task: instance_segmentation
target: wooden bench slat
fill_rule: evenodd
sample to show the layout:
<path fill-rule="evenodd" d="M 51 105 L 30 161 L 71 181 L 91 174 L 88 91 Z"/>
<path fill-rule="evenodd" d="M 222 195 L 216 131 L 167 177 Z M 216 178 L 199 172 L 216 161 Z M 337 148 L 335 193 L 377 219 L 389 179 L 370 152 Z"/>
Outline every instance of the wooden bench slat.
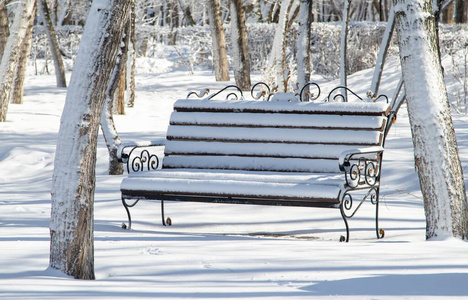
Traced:
<path fill-rule="evenodd" d="M 217 156 L 221 155 L 226 156 L 245 156 L 298 158 L 323 159 L 338 159 L 343 151 L 349 150 L 350 146 L 346 145 L 299 144 L 269 143 L 247 143 L 225 142 L 184 141 L 178 140 L 171 140 L 166 142 L 165 151 L 165 155 L 208 155 Z"/>
<path fill-rule="evenodd" d="M 172 125 L 168 127 L 167 136 L 167 140 L 214 141 L 258 142 L 295 143 L 318 144 L 337 144 L 360 145 L 379 145 L 381 140 L 381 132 L 371 131 L 345 130 L 333 130 L 332 134 L 330 130 L 308 129 L 274 128 L 254 128 L 232 127 L 214 127 L 186 126 Z"/>
<path fill-rule="evenodd" d="M 186 100 L 182 99 L 177 101 L 174 105 L 175 111 L 203 111 L 208 112 L 217 111 L 234 112 L 238 111 L 246 113 L 294 113 L 321 114 L 358 115 L 382 115 L 386 116 L 390 113 L 390 109 L 387 103 L 359 102 L 347 103 L 327 102 L 320 103 L 314 102 L 305 102 L 291 103 L 277 102 L 237 100 L 233 101 L 205 100 Z"/>
<path fill-rule="evenodd" d="M 121 184 L 121 189 L 124 194 L 127 191 L 151 191 L 154 193 L 174 193 L 184 195 L 200 195 L 217 196 L 230 195 L 238 197 L 262 197 L 279 198 L 298 199 L 314 201 L 314 199 L 327 199 L 331 202 L 335 203 L 339 203 L 338 196 L 342 187 L 331 185 L 318 185 L 298 183 L 279 183 L 252 181 L 222 180 L 209 179 L 209 180 L 186 178 L 136 177 L 128 177 L 123 180 Z"/>
<path fill-rule="evenodd" d="M 324 115 L 319 115 L 313 116 L 301 114 L 291 114 L 269 113 L 265 114 L 243 113 L 203 112 L 175 112 L 171 114 L 170 125 L 187 125 L 210 126 L 226 126 L 249 127 L 262 127 L 285 128 L 285 127 L 317 129 L 321 128 L 330 129 L 349 129 L 372 130 L 383 130 L 385 124 L 386 118 L 381 116 L 372 116 L 366 117 L 362 116 Z"/>
<path fill-rule="evenodd" d="M 258 157 L 245 157 L 231 156 L 227 159 L 222 156 L 191 156 L 168 156 L 163 159 L 163 168 L 180 168 L 203 169 L 216 169 L 237 170 L 260 171 L 269 171 L 323 173 L 340 173 L 338 160 L 316 159 L 286 158 Z"/>

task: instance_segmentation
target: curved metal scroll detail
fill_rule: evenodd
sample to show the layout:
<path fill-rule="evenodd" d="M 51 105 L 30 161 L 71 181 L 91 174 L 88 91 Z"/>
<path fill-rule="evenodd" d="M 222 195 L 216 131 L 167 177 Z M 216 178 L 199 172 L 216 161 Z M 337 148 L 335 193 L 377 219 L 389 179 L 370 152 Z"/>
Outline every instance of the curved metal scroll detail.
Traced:
<path fill-rule="evenodd" d="M 347 87 L 343 86 L 340 86 L 336 87 L 330 91 L 325 101 L 328 102 L 334 101 L 335 102 L 348 102 L 348 100 L 347 96 L 346 96 L 341 93 L 334 95 L 332 99 L 333 92 L 334 93 L 338 90 L 343 90 L 347 93 L 348 92 L 352 94 L 354 96 L 359 100 L 361 101 L 365 101 L 358 95 L 350 89 Z"/>
<path fill-rule="evenodd" d="M 127 173 L 154 170 L 158 169 L 159 165 L 160 165 L 160 161 L 159 157 L 155 154 L 151 154 L 148 150 L 145 149 L 138 153 L 134 155 L 134 151 L 139 148 L 147 147 L 149 146 L 135 146 L 127 153 L 122 153 L 122 162 L 127 164 Z"/>
<path fill-rule="evenodd" d="M 312 82 L 308 82 L 308 83 L 304 85 L 300 91 L 299 96 L 300 102 L 303 102 L 314 101 L 320 97 L 321 91 L 320 86 L 316 83 Z M 310 92 L 310 86 L 316 87 L 318 91 L 317 94 L 313 93 Z M 305 98 L 307 99 L 303 99 L 303 96 L 307 97 Z"/>
<path fill-rule="evenodd" d="M 199 98 L 203 98 L 205 96 L 209 94 L 210 90 L 211 89 L 205 89 L 203 90 L 202 90 L 198 93 L 193 91 L 188 93 L 186 98 L 188 99 L 189 98 L 193 95 Z"/>
<path fill-rule="evenodd" d="M 129 166 L 131 169 L 134 172 L 144 171 L 155 170 L 159 167 L 159 158 L 154 154 L 150 154 L 148 150 L 144 150 L 142 151 L 141 151 L 140 155 L 136 156 L 131 160 L 131 164 L 129 165 L 130 159 L 127 163 L 127 170 L 130 174 L 129 170 Z M 129 156 L 133 151 L 135 148 L 130 151 Z"/>
<path fill-rule="evenodd" d="M 215 93 L 207 97 L 205 100 L 210 100 L 222 93 L 227 91 L 229 89 L 235 89 L 235 91 L 234 92 L 230 92 L 226 95 L 225 100 L 243 100 L 244 98 L 243 92 L 242 91 L 238 86 L 234 85 L 229 85 L 227 86 Z M 238 94 L 239 92 L 240 96 Z"/>
<path fill-rule="evenodd" d="M 352 164 L 351 164 L 345 168 L 345 177 L 347 185 L 351 187 L 351 188 L 355 188 L 362 184 L 366 184 L 370 186 L 374 186 L 378 181 L 380 173 L 379 167 L 379 163 L 377 160 L 373 160 L 366 158 L 359 158 Z"/>
<path fill-rule="evenodd" d="M 251 94 L 252 98 L 256 100 L 261 100 L 259 99 L 263 98 L 263 100 L 269 101 L 272 94 L 271 91 L 271 89 L 266 83 L 262 82 L 258 82 L 252 86 L 251 90 Z M 261 90 L 254 94 L 255 90 L 258 86 L 262 86 L 266 88 L 266 92 L 265 90 Z"/>

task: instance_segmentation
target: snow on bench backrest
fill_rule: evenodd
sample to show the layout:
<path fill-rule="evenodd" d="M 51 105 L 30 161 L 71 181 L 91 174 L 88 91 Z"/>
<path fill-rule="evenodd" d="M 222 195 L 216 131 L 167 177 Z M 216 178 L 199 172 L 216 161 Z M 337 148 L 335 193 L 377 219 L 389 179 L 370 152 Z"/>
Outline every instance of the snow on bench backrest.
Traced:
<path fill-rule="evenodd" d="M 317 103 L 311 102 L 293 103 L 254 101 L 179 100 L 175 103 L 168 130 L 163 168 L 229 169 L 236 170 L 310 172 L 339 173 L 338 159 L 341 152 L 348 149 L 382 145 L 383 133 L 389 112 L 388 103 Z"/>

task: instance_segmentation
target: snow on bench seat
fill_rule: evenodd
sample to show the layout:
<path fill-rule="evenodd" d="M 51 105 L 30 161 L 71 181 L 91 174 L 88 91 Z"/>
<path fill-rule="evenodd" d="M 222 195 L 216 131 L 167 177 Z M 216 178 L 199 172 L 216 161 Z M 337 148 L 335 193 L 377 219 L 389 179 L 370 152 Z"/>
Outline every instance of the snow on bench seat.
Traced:
<path fill-rule="evenodd" d="M 218 196 L 248 197 L 274 199 L 272 198 L 295 200 L 293 199 L 313 201 L 319 200 L 339 204 L 338 195 L 343 186 L 343 177 L 336 174 L 307 174 L 295 173 L 234 171 L 220 170 L 161 170 L 157 172 L 150 172 L 134 173 L 122 182 L 121 187 L 122 193 L 129 194 L 135 191 L 139 193 L 150 192 L 154 194 L 193 195 Z"/>

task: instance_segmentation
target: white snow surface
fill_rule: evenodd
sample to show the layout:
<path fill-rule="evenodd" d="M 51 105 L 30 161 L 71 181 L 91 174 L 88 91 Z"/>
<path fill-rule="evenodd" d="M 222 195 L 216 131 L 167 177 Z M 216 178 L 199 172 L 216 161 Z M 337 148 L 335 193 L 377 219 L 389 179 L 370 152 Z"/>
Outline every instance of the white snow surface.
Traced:
<path fill-rule="evenodd" d="M 387 231 L 384 239 L 376 240 L 374 229 L 374 206 L 366 202 L 350 222 L 351 234 L 349 243 L 339 243 L 338 239 L 344 232 L 344 225 L 338 209 L 323 209 L 192 203 L 166 203 L 166 215 L 171 217 L 173 226 L 164 228 L 160 223 L 160 205 L 156 202 L 140 202 L 132 210 L 133 223 L 130 231 L 120 228 L 127 217 L 121 202 L 119 189 L 123 176 L 106 176 L 108 156 L 102 136 L 98 146 L 97 179 L 95 203 L 95 281 L 75 280 L 48 268 L 49 244 L 50 193 L 55 148 L 66 89 L 55 87 L 55 76 L 27 76 L 24 105 L 10 105 L 8 121 L 0 124 L 0 298 L 5 299 L 188 299 L 443 299 L 468 297 L 468 243 L 451 238 L 426 241 L 423 203 L 413 162 L 413 148 L 405 104 L 401 109 L 397 123 L 392 128 L 387 139 L 382 176 L 380 224 Z M 197 72 L 193 75 L 175 71 L 162 74 L 137 74 L 137 99 L 133 108 L 128 108 L 125 116 L 115 116 L 117 127 L 123 142 L 153 140 L 164 137 L 173 103 L 189 91 L 210 87 L 213 91 L 227 83 L 216 83 L 211 72 Z M 468 161 L 468 129 L 466 116 L 454 115 L 462 164 L 466 168 Z M 391 96 L 399 78 L 398 61 L 392 58 L 382 81 L 381 92 Z M 365 70 L 349 77 L 348 85 L 363 96 L 369 88 L 373 70 Z M 329 90 L 338 83 L 322 85 L 323 90 Z"/>

